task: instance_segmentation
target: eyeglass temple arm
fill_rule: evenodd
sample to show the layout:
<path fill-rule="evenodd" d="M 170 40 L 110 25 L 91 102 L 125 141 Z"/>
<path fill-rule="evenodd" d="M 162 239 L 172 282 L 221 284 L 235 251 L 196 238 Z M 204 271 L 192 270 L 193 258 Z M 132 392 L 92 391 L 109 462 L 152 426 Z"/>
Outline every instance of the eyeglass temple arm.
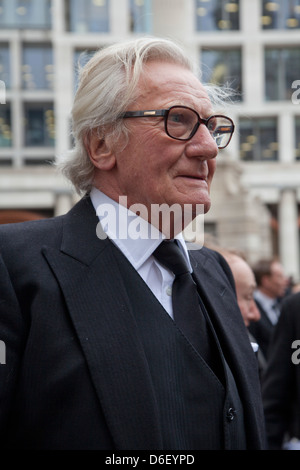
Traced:
<path fill-rule="evenodd" d="M 166 114 L 167 110 L 148 110 L 144 111 L 128 111 L 124 113 L 122 117 L 124 118 L 137 117 L 150 117 L 163 116 Z"/>

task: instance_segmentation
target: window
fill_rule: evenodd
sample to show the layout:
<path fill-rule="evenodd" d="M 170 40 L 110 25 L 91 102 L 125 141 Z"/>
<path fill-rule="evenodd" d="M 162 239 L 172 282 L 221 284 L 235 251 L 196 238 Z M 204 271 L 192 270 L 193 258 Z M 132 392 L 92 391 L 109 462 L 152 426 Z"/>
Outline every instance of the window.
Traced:
<path fill-rule="evenodd" d="M 19 28 L 28 28 L 51 29 L 51 0 L 0 0 L 0 27 Z"/>
<path fill-rule="evenodd" d="M 265 49 L 265 96 L 266 100 L 290 100 L 294 91 L 292 87 L 292 82 L 300 77 L 300 48 L 293 48 L 285 49 L 280 48 L 276 49 Z M 275 69 L 277 73 L 274 73 Z"/>
<path fill-rule="evenodd" d="M 212 83 L 218 85 L 224 85 L 229 86 L 237 92 L 237 96 L 233 96 L 233 99 L 241 100 L 242 83 L 241 62 L 241 52 L 239 49 L 235 50 L 225 50 L 221 49 L 215 50 L 202 50 L 202 81 L 206 83 Z"/>
<path fill-rule="evenodd" d="M 11 114 L 10 107 L 11 106 L 7 105 L 0 104 L 0 148 L 5 147 L 11 147 L 12 143 L 11 121 Z"/>
<path fill-rule="evenodd" d="M 151 6 L 152 0 L 130 0 L 130 31 L 137 33 L 145 32 L 150 33 L 152 29 L 151 18 L 151 14 L 152 10 Z"/>
<path fill-rule="evenodd" d="M 96 32 L 109 33 L 109 0 L 67 0 L 68 24 L 68 30 L 72 32 L 83 33 Z"/>
<path fill-rule="evenodd" d="M 53 89 L 53 82 L 54 76 L 52 50 L 51 46 L 33 45 L 24 45 L 23 50 L 22 77 L 22 85 L 24 89 Z"/>
<path fill-rule="evenodd" d="M 26 103 L 24 107 L 25 123 L 25 145 L 36 147 L 36 146 L 45 147 L 54 146 L 55 132 L 54 112 L 52 103 Z"/>
<path fill-rule="evenodd" d="M 11 84 L 10 65 L 10 60 L 9 49 L 8 45 L 4 44 L 0 44 L 0 79 L 5 85 L 6 89 L 10 88 Z"/>
<path fill-rule="evenodd" d="M 300 28 L 300 0 L 263 0 L 262 5 L 262 14 L 261 21 L 263 29 L 293 29 Z"/>
<path fill-rule="evenodd" d="M 11 158 L 2 158 L 0 155 L 0 167 L 11 167 L 13 166 L 13 162 Z"/>
<path fill-rule="evenodd" d="M 54 157 L 48 158 L 42 158 L 37 157 L 35 158 L 24 158 L 24 165 L 27 166 L 44 166 L 51 165 L 53 164 L 55 160 Z"/>
<path fill-rule="evenodd" d="M 240 139 L 240 158 L 244 161 L 278 161 L 277 122 L 275 118 L 269 117 L 271 118 L 262 118 L 240 119 L 239 127 Z"/>
<path fill-rule="evenodd" d="M 295 118 L 295 141 L 295 158 L 296 160 L 300 160 L 300 116 L 299 116 Z"/>
<path fill-rule="evenodd" d="M 196 20 L 196 31 L 214 31 L 239 30 L 239 0 L 195 0 Z"/>
<path fill-rule="evenodd" d="M 74 57 L 73 55 L 74 61 L 74 92 L 76 91 L 78 84 L 78 75 L 79 69 L 85 65 L 92 57 L 95 53 L 97 51 L 92 49 L 88 50 L 83 50 L 77 49 L 74 53 Z"/>

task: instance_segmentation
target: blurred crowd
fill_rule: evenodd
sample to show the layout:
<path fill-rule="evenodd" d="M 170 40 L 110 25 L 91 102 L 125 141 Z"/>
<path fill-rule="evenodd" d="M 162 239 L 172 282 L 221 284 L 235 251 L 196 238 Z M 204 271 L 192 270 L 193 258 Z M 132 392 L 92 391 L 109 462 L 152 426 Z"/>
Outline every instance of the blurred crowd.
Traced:
<path fill-rule="evenodd" d="M 243 319 L 257 360 L 260 378 L 265 417 L 268 446 L 268 450 L 300 450 L 300 325 L 300 284 L 291 277 L 287 276 L 280 260 L 276 258 L 260 259 L 253 265 L 248 262 L 244 254 L 236 251 L 222 248 L 210 239 L 207 245 L 219 252 L 224 256 L 230 266 L 235 281 L 237 298 Z"/>

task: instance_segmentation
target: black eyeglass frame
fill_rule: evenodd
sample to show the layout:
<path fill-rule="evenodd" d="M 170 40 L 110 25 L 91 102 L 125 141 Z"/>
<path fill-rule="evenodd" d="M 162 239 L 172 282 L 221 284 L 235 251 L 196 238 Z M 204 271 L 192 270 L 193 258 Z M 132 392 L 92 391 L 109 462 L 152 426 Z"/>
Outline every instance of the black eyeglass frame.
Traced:
<path fill-rule="evenodd" d="M 174 105 L 167 109 L 153 110 L 129 111 L 120 116 L 123 119 L 129 118 L 150 117 L 164 117 L 164 125 L 166 134 L 171 138 L 176 140 L 183 141 L 188 141 L 194 136 L 201 124 L 204 124 L 208 129 L 208 124 L 211 119 L 216 118 L 224 118 L 231 122 L 232 129 L 231 134 L 229 139 L 225 146 L 219 147 L 217 148 L 221 149 L 226 148 L 230 142 L 235 128 L 234 122 L 227 116 L 219 114 L 209 116 L 207 119 L 201 118 L 198 112 L 191 108 L 186 106 L 178 105 Z M 193 112 L 197 117 L 198 121 L 195 125 L 190 134 L 187 138 L 183 138 L 175 137 L 169 134 L 167 124 L 168 115 L 173 108 L 178 108 L 187 109 Z"/>

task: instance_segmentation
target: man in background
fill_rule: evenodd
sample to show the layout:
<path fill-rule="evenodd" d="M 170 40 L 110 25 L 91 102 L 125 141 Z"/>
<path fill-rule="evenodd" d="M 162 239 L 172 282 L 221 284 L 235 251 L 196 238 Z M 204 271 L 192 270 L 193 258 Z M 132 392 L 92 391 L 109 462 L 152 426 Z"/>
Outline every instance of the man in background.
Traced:
<path fill-rule="evenodd" d="M 253 271 L 243 255 L 236 251 L 214 248 L 224 256 L 230 267 L 234 278 L 238 303 L 246 328 L 260 320 L 261 315 L 254 298 L 254 293 L 257 287 L 256 280 Z M 266 367 L 266 359 L 255 338 L 248 329 L 249 337 L 253 350 L 255 352 L 258 362 L 260 380 Z"/>
<path fill-rule="evenodd" d="M 255 301 L 260 313 L 261 317 L 259 321 L 250 324 L 248 328 L 250 332 L 256 339 L 260 347 L 266 358 L 268 357 L 268 352 L 270 340 L 275 325 L 276 325 L 280 315 L 280 303 L 286 292 L 288 285 L 288 279 L 285 274 L 283 267 L 277 259 L 261 259 L 253 266 L 253 270 L 257 284 L 257 288 L 254 294 Z"/>
<path fill-rule="evenodd" d="M 282 301 L 280 317 L 274 329 L 270 344 L 268 363 L 267 368 L 263 377 L 262 390 L 268 445 L 270 450 L 300 450 L 300 292 L 286 296 Z"/>

